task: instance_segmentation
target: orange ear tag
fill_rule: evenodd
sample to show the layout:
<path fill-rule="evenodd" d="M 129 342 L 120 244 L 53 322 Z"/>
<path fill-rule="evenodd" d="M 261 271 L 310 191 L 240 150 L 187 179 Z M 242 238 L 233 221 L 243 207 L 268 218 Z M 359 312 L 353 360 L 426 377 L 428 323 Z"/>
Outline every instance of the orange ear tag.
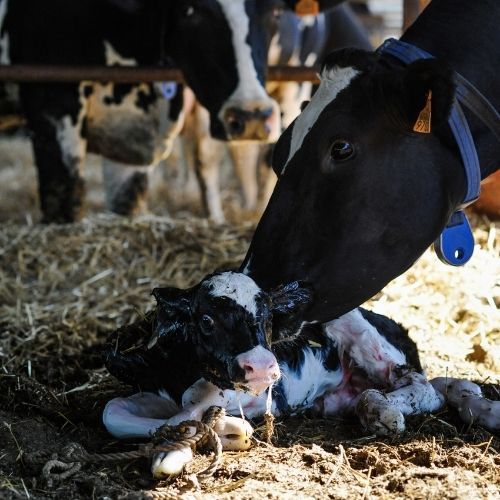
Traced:
<path fill-rule="evenodd" d="M 413 130 L 414 132 L 423 133 L 431 133 L 431 104 L 432 92 L 430 89 L 427 94 L 426 103 L 424 107 L 420 112 L 414 125 Z"/>
<path fill-rule="evenodd" d="M 295 7 L 295 13 L 300 16 L 313 15 L 317 15 L 319 12 L 319 4 L 318 0 L 299 0 Z"/>

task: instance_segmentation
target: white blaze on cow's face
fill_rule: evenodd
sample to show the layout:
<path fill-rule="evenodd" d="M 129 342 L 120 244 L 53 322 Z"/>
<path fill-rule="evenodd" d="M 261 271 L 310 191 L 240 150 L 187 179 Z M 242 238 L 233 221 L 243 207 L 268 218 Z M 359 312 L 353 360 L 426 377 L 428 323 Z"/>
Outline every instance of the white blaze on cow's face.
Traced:
<path fill-rule="evenodd" d="M 259 79 L 252 54 L 252 48 L 248 41 L 250 29 L 250 21 L 245 6 L 246 0 L 217 0 L 225 16 L 231 31 L 238 76 L 238 82 L 237 87 L 222 106 L 218 114 L 218 118 L 225 126 L 229 138 L 235 140 L 262 140 L 274 142 L 278 139 L 280 132 L 280 115 L 278 105 L 274 100 L 269 97 L 264 87 Z M 248 113 L 248 116 L 244 117 L 243 113 Z M 231 116 L 234 110 L 234 120 Z M 234 128 L 230 124 L 235 124 Z"/>
<path fill-rule="evenodd" d="M 280 173 L 283 174 L 288 164 L 298 150 L 300 149 L 305 138 L 316 122 L 319 116 L 329 104 L 333 102 L 341 91 L 347 88 L 355 77 L 361 72 L 353 67 L 343 67 L 335 66 L 332 68 L 324 68 L 321 75 L 321 84 L 309 103 L 293 124 L 292 133 L 289 152 L 287 160 Z"/>

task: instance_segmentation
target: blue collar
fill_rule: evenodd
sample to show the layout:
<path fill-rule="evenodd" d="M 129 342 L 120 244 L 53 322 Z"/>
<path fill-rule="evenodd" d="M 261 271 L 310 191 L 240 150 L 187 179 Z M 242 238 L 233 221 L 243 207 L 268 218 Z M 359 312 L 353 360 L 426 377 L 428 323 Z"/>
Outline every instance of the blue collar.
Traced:
<path fill-rule="evenodd" d="M 477 153 L 467 120 L 462 109 L 462 103 L 487 125 L 500 141 L 500 117 L 498 113 L 484 96 L 469 82 L 459 74 L 455 72 L 456 94 L 448 122 L 460 152 L 466 176 L 467 190 L 464 198 L 450 218 L 446 226 L 434 245 L 435 250 L 440 260 L 450 265 L 459 266 L 464 264 L 471 258 L 474 248 L 474 238 L 469 224 L 463 209 L 478 199 L 480 191 L 481 172 Z M 400 40 L 388 39 L 376 50 L 380 53 L 386 53 L 398 59 L 404 63 L 409 64 L 419 59 L 427 59 L 435 57 L 420 48 Z"/>

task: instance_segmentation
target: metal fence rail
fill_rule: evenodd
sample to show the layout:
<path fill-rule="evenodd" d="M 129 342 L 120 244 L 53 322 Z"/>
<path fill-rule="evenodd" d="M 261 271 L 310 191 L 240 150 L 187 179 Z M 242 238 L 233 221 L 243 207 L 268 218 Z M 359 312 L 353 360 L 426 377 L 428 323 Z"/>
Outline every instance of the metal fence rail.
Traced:
<path fill-rule="evenodd" d="M 0 81 L 31 82 L 63 82 L 88 81 L 127 83 L 158 81 L 172 81 L 183 82 L 182 72 L 176 68 L 152 67 L 106 66 L 70 66 L 38 65 L 0 65 Z M 281 66 L 273 66 L 268 68 L 267 81 L 291 81 L 302 82 L 307 81 L 318 82 L 317 68 Z"/>

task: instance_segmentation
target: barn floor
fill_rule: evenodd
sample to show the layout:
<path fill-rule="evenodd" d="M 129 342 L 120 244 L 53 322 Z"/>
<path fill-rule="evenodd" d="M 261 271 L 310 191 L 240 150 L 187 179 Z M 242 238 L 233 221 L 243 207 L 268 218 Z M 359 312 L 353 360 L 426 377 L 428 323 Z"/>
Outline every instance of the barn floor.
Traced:
<path fill-rule="evenodd" d="M 0 140 L 0 322 L 0 498 L 141 498 L 161 493 L 167 498 L 334 498 L 500 498 L 500 438 L 480 428 L 464 426 L 452 410 L 410 420 L 407 433 L 397 438 L 379 439 L 365 435 L 357 423 L 331 419 L 297 418 L 276 421 L 273 446 L 259 444 L 246 453 L 226 453 L 216 475 L 197 489 L 186 475 L 170 483 L 151 480 L 146 460 L 88 465 L 69 479 L 47 483 L 31 460 L 35 453 L 57 451 L 70 442 L 80 443 L 89 451 L 133 450 L 134 445 L 115 442 L 104 430 L 99 417 L 106 400 L 129 391 L 106 374 L 98 352 L 109 330 L 135 319 L 152 304 L 149 291 L 160 284 L 188 286 L 216 268 L 234 266 L 242 259 L 252 233 L 253 222 L 214 227 L 205 221 L 172 211 L 172 198 L 164 188 L 155 190 L 155 213 L 169 209 L 175 219 L 153 214 L 130 220 L 96 213 L 102 204 L 95 158 L 89 166 L 89 218 L 72 226 L 37 226 L 36 185 L 29 147 L 23 138 Z M 472 262 L 460 270 L 444 266 L 428 251 L 413 268 L 385 288 L 368 306 L 405 324 L 419 347 L 429 375 L 463 376 L 482 382 L 490 398 L 500 399 L 500 273 L 498 224 L 476 216 L 474 220 L 477 248 Z M 189 471 L 200 470 L 207 458 L 197 457 Z M 235 200 L 234 191 L 226 191 L 226 200 Z"/>

